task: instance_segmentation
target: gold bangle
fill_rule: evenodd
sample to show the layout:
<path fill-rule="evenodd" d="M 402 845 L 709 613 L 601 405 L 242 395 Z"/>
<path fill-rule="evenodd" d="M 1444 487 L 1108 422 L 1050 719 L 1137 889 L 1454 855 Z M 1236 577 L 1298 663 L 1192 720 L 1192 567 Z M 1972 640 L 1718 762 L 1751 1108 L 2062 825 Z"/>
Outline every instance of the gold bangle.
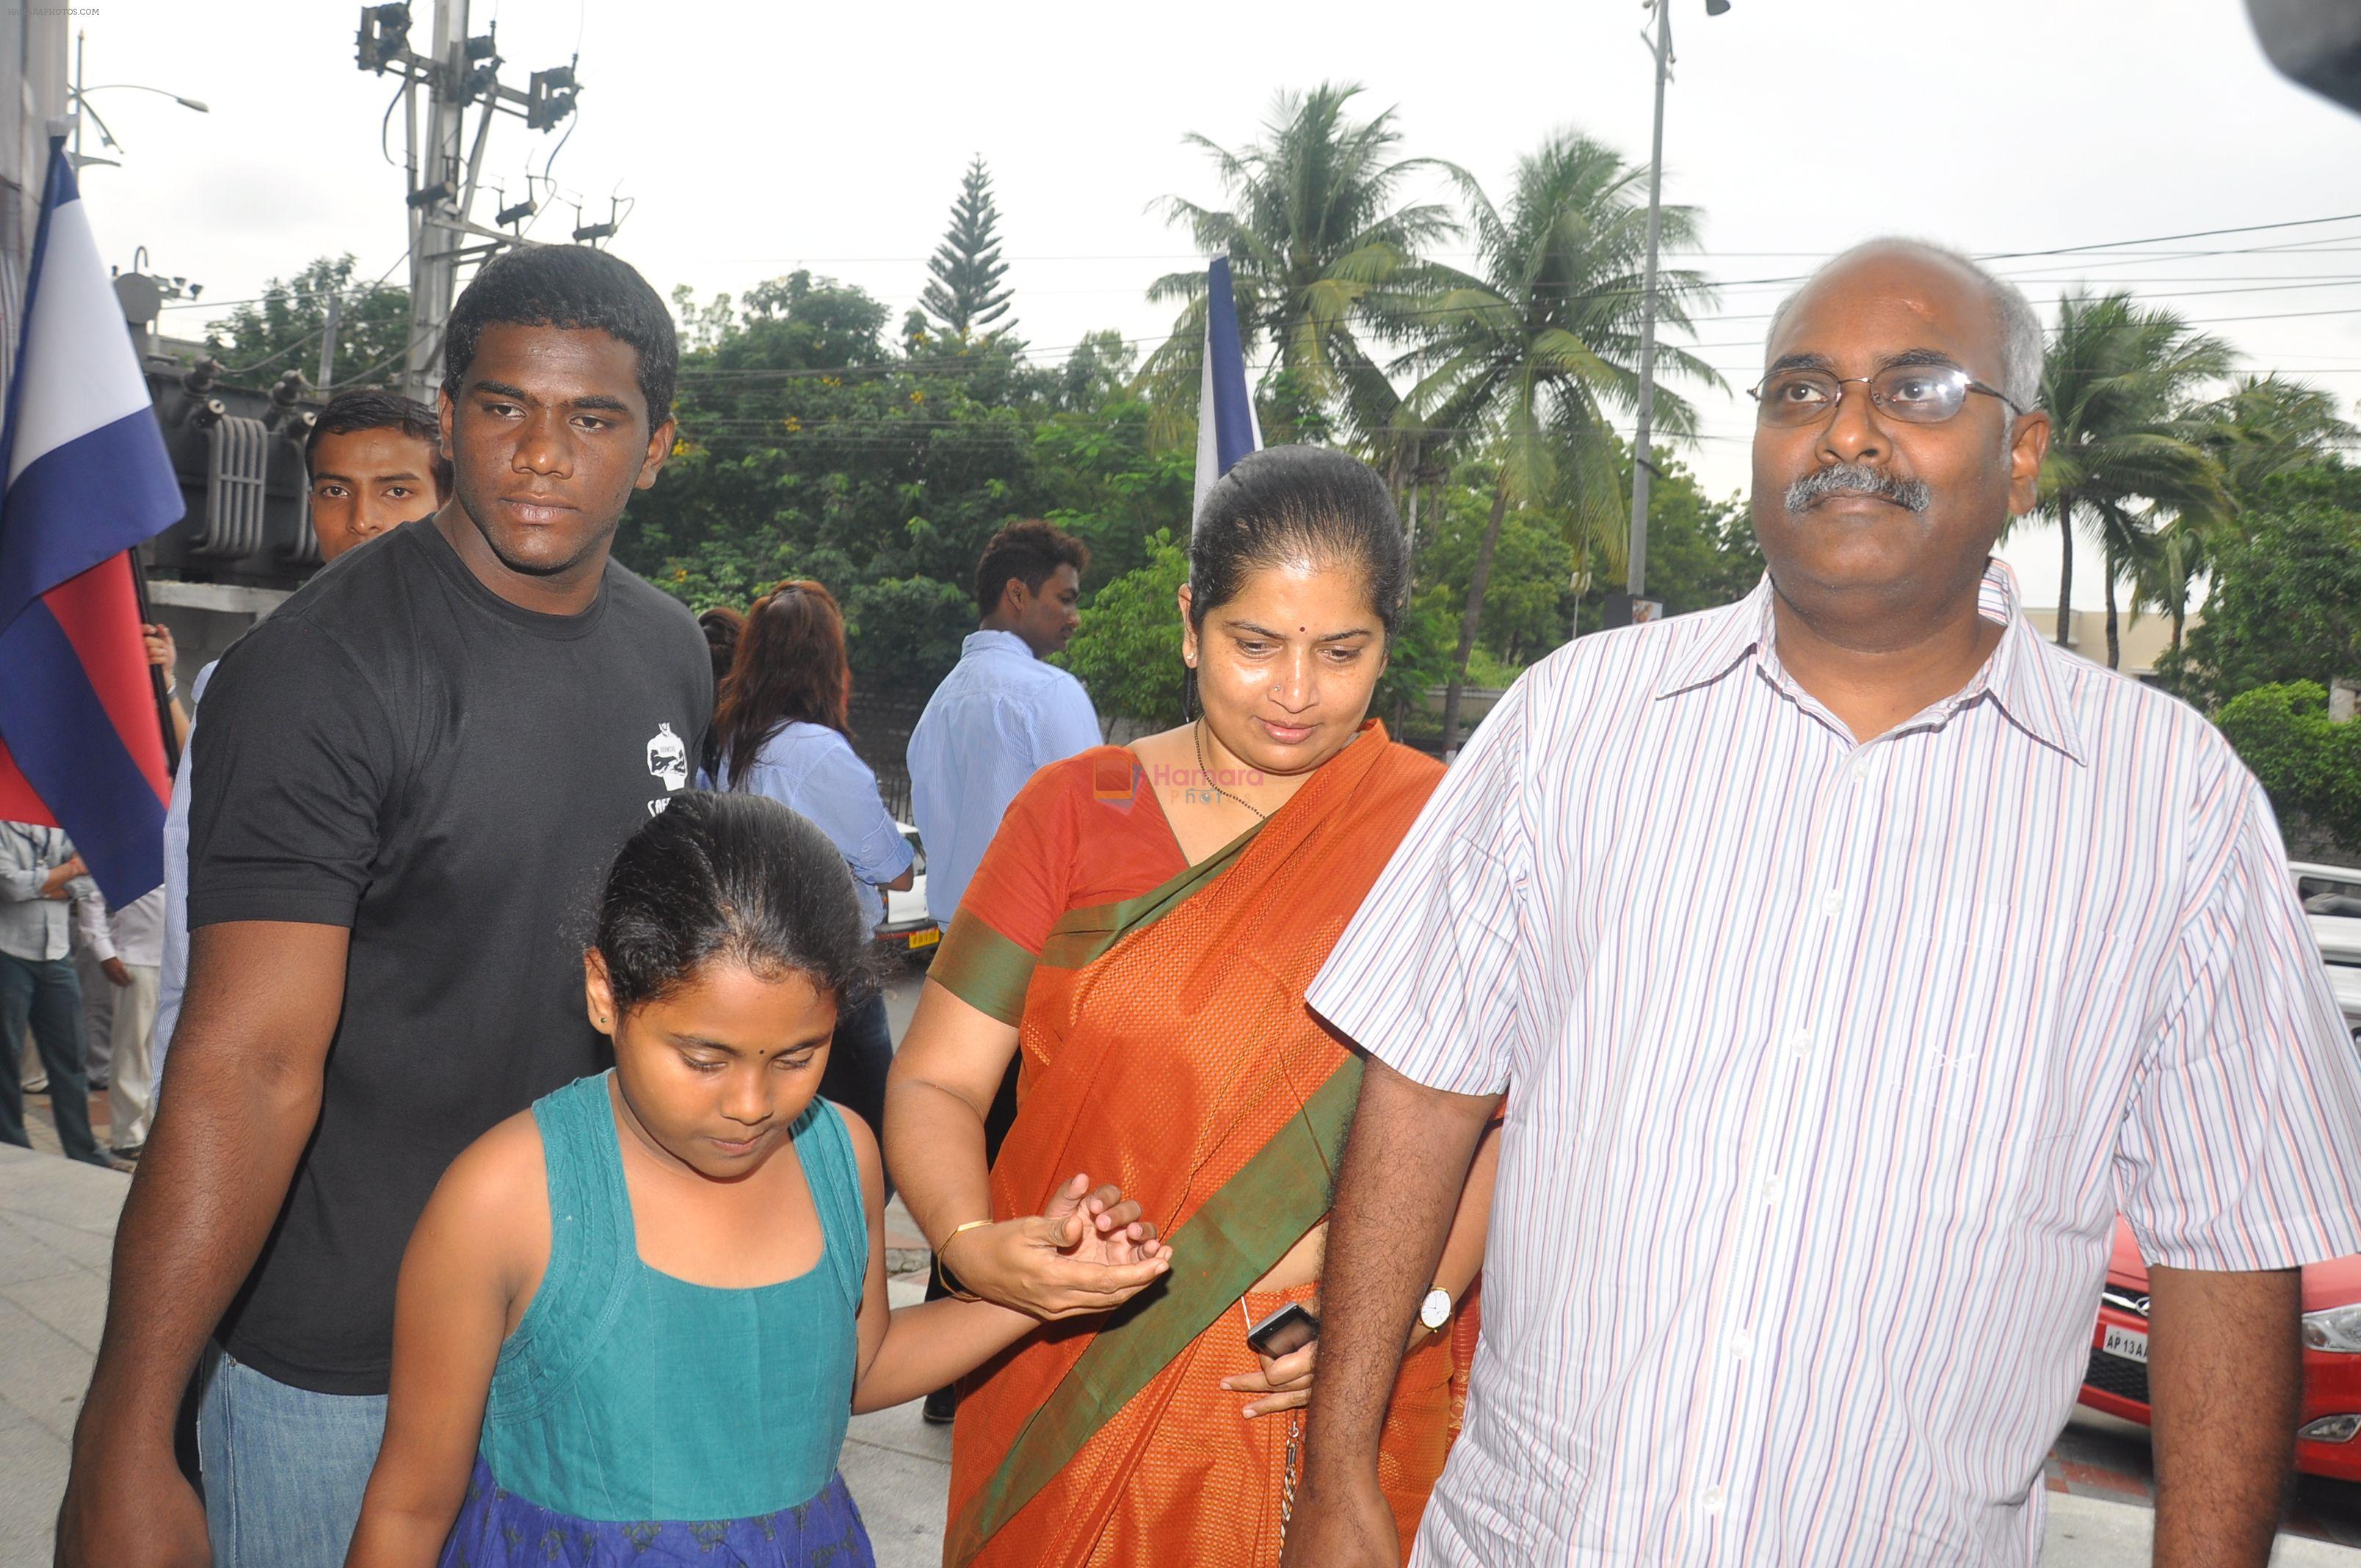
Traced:
<path fill-rule="evenodd" d="M 949 1245 L 961 1234 L 973 1229 L 991 1226 L 994 1222 L 988 1219 L 980 1219 L 962 1223 L 947 1234 L 934 1249 L 933 1260 L 936 1277 L 955 1299 L 974 1303 L 982 1299 L 965 1287 L 947 1266 L 945 1257 Z"/>

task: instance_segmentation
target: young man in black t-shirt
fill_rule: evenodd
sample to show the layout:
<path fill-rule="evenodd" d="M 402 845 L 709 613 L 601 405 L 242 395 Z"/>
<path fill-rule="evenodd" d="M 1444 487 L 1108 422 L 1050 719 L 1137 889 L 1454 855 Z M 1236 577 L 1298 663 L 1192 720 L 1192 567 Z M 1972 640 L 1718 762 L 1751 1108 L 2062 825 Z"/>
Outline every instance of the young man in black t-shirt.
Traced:
<path fill-rule="evenodd" d="M 77 1439 L 60 1536 L 64 1562 L 97 1564 L 205 1562 L 224 1566 L 340 1562 L 381 1431 L 399 1258 L 435 1179 L 467 1142 L 544 1092 L 602 1065 L 601 1040 L 584 1018 L 575 924 L 620 840 L 684 786 L 710 714 L 712 678 L 703 639 L 688 611 L 608 558 L 628 498 L 653 482 L 670 448 L 676 345 L 666 307 L 631 267 L 588 248 L 533 247 L 486 265 L 453 311 L 439 414 L 456 495 L 440 511 L 355 547 L 249 633 L 222 659 L 194 741 L 190 881 L 191 973 L 159 1115 L 119 1225 L 109 1318 Z M 211 1519 L 173 1465 L 172 1420 L 204 1352 L 199 1439 Z"/>

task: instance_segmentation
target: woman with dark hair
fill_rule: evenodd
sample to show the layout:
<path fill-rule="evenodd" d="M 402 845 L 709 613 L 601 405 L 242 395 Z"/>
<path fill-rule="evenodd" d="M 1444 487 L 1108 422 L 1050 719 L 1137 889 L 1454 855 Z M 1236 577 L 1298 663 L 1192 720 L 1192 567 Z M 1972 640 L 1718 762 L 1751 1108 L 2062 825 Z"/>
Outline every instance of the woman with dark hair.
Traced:
<path fill-rule="evenodd" d="M 765 795 L 810 819 L 836 844 L 854 879 L 865 930 L 873 931 L 885 918 L 881 888 L 903 891 L 913 886 L 914 850 L 883 805 L 874 773 L 851 748 L 848 718 L 851 680 L 841 614 L 832 595 L 818 582 L 790 578 L 752 604 L 729 670 L 717 693 L 711 780 L 717 789 Z M 855 1111 L 882 1137 L 885 1084 L 894 1051 L 884 998 L 873 993 L 843 1012 L 821 1092 Z"/>
<path fill-rule="evenodd" d="M 875 1559 L 837 1464 L 850 1415 L 912 1399 L 1030 1332 L 1032 1318 L 987 1304 L 940 1302 L 887 1311 L 881 1160 L 870 1133 L 816 1095 L 840 1007 L 865 989 L 868 938 L 840 853 L 815 826 L 767 800 L 696 791 L 680 795 L 625 843 L 608 874 L 583 966 L 589 1023 L 612 1039 L 615 1067 L 546 1094 L 465 1149 L 437 1184 L 402 1258 L 387 1425 L 346 1562 L 348 1568 L 507 1568 L 722 1562 L 746 1568 L 861 1568 Z M 1163 1249 L 1119 1192 L 1077 1175 L 1032 1222 L 1036 1240 L 1096 1271 L 1111 1294 L 1127 1297 L 1164 1272 Z"/>
<path fill-rule="evenodd" d="M 1210 491 L 1196 521 L 1179 609 L 1193 717 L 1177 729 L 1042 768 L 1012 803 L 941 946 L 895 1068 L 888 1139 L 907 1202 L 955 1290 L 1048 1319 L 1087 1300 L 1088 1283 L 1071 1265 L 1027 1243 L 1015 1222 L 1071 1161 L 1115 1171 L 1173 1246 L 1173 1274 L 1123 1314 L 1033 1334 L 964 1387 L 955 1430 L 947 1563 L 1074 1568 L 1101 1564 L 1277 1563 L 1314 1362 L 1325 1208 L 1361 1065 L 1305 1007 L 1304 991 L 1443 773 L 1366 716 L 1405 590 L 1401 530 L 1383 483 L 1366 466 L 1326 449 L 1286 446 L 1246 456 Z M 1382 1475 L 1408 1543 L 1455 1433 L 1455 1390 L 1473 1348 L 1473 1313 L 1458 1311 L 1479 1265 L 1495 1155 L 1489 1141 L 1477 1155 L 1420 1334 L 1392 1395 Z M 983 1118 L 1010 1060 L 1021 1063 L 1017 1120 L 987 1173 Z"/>
<path fill-rule="evenodd" d="M 701 612 L 697 618 L 711 659 L 716 694 L 719 692 L 734 661 L 736 648 L 745 624 L 744 613 L 731 606 L 714 606 Z M 698 768 L 708 777 L 713 773 L 718 755 L 718 732 L 709 726 L 705 736 Z"/>
<path fill-rule="evenodd" d="M 746 619 L 744 613 L 730 606 L 714 606 L 698 614 L 697 622 L 704 635 L 712 662 L 717 691 L 733 663 L 736 647 L 744 627 Z"/>

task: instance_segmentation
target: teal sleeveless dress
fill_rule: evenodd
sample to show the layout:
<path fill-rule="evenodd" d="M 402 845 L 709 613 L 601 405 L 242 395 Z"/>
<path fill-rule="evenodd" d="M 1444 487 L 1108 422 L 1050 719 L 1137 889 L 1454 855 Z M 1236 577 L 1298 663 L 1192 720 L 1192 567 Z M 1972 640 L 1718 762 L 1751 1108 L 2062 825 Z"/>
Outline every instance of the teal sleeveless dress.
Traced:
<path fill-rule="evenodd" d="M 790 1133 L 823 1228 L 822 1257 L 806 1273 L 753 1289 L 701 1287 L 659 1272 L 640 1259 L 607 1073 L 577 1080 L 533 1106 L 544 1150 L 552 1223 L 550 1261 L 533 1299 L 498 1354 L 470 1491 L 440 1561 L 449 1568 L 563 1564 L 577 1568 L 678 1563 L 860 1567 L 874 1563 L 864 1528 L 835 1464 L 848 1426 L 868 1245 L 859 1173 L 839 1112 L 815 1099 Z"/>

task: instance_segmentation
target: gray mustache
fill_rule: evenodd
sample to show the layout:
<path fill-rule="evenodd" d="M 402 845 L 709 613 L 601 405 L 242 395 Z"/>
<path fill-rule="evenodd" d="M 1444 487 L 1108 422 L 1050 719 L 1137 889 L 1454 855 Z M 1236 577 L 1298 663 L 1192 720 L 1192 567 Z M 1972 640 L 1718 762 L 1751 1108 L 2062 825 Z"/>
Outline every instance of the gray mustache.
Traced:
<path fill-rule="evenodd" d="M 1784 495 L 1785 509 L 1791 513 L 1800 513 L 1831 494 L 1847 493 L 1876 497 L 1922 515 L 1931 507 L 1931 488 L 1922 480 L 1898 477 L 1876 468 L 1860 465 L 1842 464 L 1822 468 L 1792 483 Z"/>

